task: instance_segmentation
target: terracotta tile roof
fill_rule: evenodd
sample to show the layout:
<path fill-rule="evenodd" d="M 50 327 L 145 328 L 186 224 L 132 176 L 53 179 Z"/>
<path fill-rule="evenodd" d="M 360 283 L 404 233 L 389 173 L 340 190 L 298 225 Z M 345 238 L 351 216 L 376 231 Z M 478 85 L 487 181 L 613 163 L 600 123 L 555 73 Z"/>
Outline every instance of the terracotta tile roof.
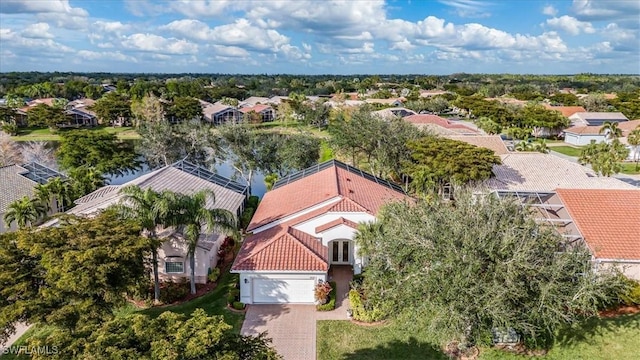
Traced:
<path fill-rule="evenodd" d="M 588 246 L 596 258 L 626 260 L 640 260 L 640 190 L 594 190 L 558 189 L 557 193 L 566 207 L 571 217 L 583 236 Z"/>
<path fill-rule="evenodd" d="M 344 198 L 331 207 L 328 211 L 333 212 L 367 212 L 367 209 L 359 205 L 352 200 L 348 198 Z"/>
<path fill-rule="evenodd" d="M 346 225 L 352 228 L 356 229 L 358 228 L 358 224 L 350 220 L 341 217 L 337 219 L 316 227 L 315 232 L 317 234 L 325 231 L 340 225 Z"/>
<path fill-rule="evenodd" d="M 574 126 L 564 130 L 565 133 L 569 133 L 581 135 L 602 135 L 604 138 L 604 134 L 600 134 L 600 129 L 603 127 L 599 126 Z"/>
<path fill-rule="evenodd" d="M 317 167 L 330 166 L 319 171 L 304 175 L 293 174 L 292 177 L 279 180 L 271 191 L 267 192 L 262 200 L 247 229 L 250 231 L 274 221 L 281 219 L 335 198 L 345 202 L 335 204 L 333 211 L 364 211 L 375 215 L 382 205 L 391 200 L 410 199 L 405 193 L 386 185 L 386 181 L 374 177 L 337 161 L 332 161 L 332 165 L 328 163 L 316 165 Z M 314 168 L 303 170 L 302 174 L 310 171 Z M 352 202 L 347 203 L 344 199 L 348 199 Z M 292 178 L 296 180 L 287 180 Z"/>
<path fill-rule="evenodd" d="M 553 106 L 545 103 L 544 107 L 550 110 L 554 110 L 560 112 L 563 116 L 568 118 L 569 117 L 574 114 L 578 112 L 586 112 L 586 108 L 579 106 Z"/>
<path fill-rule="evenodd" d="M 620 128 L 623 132 L 623 136 L 627 133 L 639 127 L 640 127 L 640 119 L 636 119 L 638 120 L 632 120 L 624 122 L 619 122 L 618 124 L 618 128 Z"/>
<path fill-rule="evenodd" d="M 328 268 L 328 248 L 323 246 L 320 240 L 300 231 L 287 226 L 278 226 L 250 236 L 244 240 L 241 250 L 236 258 L 232 267 L 233 272 L 246 270 L 257 271 L 269 270 L 274 271 L 319 271 L 326 272 Z"/>
<path fill-rule="evenodd" d="M 444 133 L 455 135 L 456 134 L 478 134 L 478 131 L 469 127 L 441 117 L 436 115 L 428 114 L 417 114 L 404 117 L 404 120 L 413 124 L 417 126 L 423 126 L 428 125 L 437 126 L 450 131 Z"/>
<path fill-rule="evenodd" d="M 499 135 L 479 136 L 452 135 L 451 135 L 448 135 L 447 138 L 451 139 L 465 142 L 469 144 L 493 150 L 496 155 L 508 154 L 509 152 L 504 142 Z"/>
<path fill-rule="evenodd" d="M 592 189 L 637 189 L 632 185 L 612 177 L 599 177 L 589 169 L 578 164 L 551 154 L 533 153 L 512 153 L 501 156 L 502 164 L 493 166 L 494 177 L 484 182 L 490 189 L 512 191 L 530 191 L 549 192 L 559 188 Z"/>

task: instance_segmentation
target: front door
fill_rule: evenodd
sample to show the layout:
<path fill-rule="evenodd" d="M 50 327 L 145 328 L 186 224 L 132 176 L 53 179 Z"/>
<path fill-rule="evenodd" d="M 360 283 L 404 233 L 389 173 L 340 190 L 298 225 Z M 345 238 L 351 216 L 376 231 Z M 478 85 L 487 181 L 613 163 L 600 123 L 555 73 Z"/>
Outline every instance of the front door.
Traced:
<path fill-rule="evenodd" d="M 331 249 L 331 264 L 351 264 L 351 241 L 347 240 L 336 240 L 331 242 L 330 251 Z"/>

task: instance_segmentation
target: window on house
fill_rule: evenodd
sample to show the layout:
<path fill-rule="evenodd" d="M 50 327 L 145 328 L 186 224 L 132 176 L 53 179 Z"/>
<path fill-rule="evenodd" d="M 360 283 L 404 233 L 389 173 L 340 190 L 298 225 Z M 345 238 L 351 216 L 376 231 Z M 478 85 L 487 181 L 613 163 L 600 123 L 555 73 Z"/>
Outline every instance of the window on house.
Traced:
<path fill-rule="evenodd" d="M 165 273 L 169 274 L 172 273 L 184 273 L 184 261 L 168 260 L 166 261 L 165 262 Z"/>

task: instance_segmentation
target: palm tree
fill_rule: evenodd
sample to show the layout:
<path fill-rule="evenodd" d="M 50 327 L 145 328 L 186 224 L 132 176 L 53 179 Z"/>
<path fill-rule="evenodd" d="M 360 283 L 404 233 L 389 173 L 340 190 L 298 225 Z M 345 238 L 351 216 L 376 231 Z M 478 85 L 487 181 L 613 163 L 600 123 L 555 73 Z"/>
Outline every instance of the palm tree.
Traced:
<path fill-rule="evenodd" d="M 143 227 L 143 234 L 148 240 L 148 245 L 152 255 L 152 259 L 154 282 L 154 301 L 158 304 L 160 297 L 159 275 L 158 268 L 158 249 L 162 243 L 158 238 L 156 230 L 158 226 L 164 224 L 171 208 L 172 196 L 167 191 L 159 193 L 149 188 L 143 190 L 138 186 L 134 185 L 125 187 L 119 191 L 124 195 L 121 202 L 113 207 L 124 217 L 137 221 Z"/>
<path fill-rule="evenodd" d="M 616 139 L 622 136 L 622 132 L 620 128 L 618 127 L 619 123 L 617 122 L 604 122 L 599 132 L 600 134 L 604 133 L 607 140 L 611 140 Z"/>
<path fill-rule="evenodd" d="M 628 144 L 632 146 L 634 151 L 634 154 L 633 159 L 636 163 L 635 170 L 638 170 L 639 166 L 640 154 L 640 126 L 638 126 L 638 127 L 630 132 L 627 138 L 627 140 Z"/>
<path fill-rule="evenodd" d="M 12 202 L 8 207 L 4 217 L 4 220 L 8 228 L 15 221 L 20 229 L 23 229 L 30 226 L 44 214 L 46 214 L 46 208 L 40 203 L 39 199 L 31 199 L 26 196 L 21 199 Z"/>
<path fill-rule="evenodd" d="M 196 294 L 195 279 L 195 254 L 203 227 L 208 232 L 219 232 L 238 239 L 237 221 L 233 213 L 227 210 L 213 207 L 215 203 L 215 197 L 213 192 L 209 190 L 203 190 L 191 195 L 178 195 L 175 205 L 168 219 L 167 224 L 181 229 L 187 243 L 188 255 L 190 262 L 190 277 L 191 293 Z M 209 199 L 211 206 L 206 206 Z"/>

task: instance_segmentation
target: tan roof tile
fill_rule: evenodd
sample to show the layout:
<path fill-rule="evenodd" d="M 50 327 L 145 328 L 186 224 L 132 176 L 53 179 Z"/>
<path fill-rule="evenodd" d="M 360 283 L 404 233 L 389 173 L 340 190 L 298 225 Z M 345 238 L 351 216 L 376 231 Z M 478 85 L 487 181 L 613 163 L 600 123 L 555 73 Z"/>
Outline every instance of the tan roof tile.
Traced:
<path fill-rule="evenodd" d="M 583 236 L 588 246 L 596 258 L 604 259 L 631 260 L 640 260 L 640 190 L 601 190 L 558 189 L 557 193 L 566 207 L 571 217 Z"/>
<path fill-rule="evenodd" d="M 501 155 L 508 154 L 509 152 L 504 142 L 499 135 L 479 136 L 450 135 L 447 136 L 447 138 L 451 139 L 465 142 L 469 144 L 493 150 L 496 155 Z"/>
<path fill-rule="evenodd" d="M 480 134 L 477 130 L 460 123 L 446 119 L 436 115 L 426 114 L 417 114 L 404 117 L 404 120 L 420 127 L 428 127 L 440 134 L 449 134 L 453 135 L 460 134 Z M 443 131 L 437 128 L 442 128 L 447 130 Z"/>
<path fill-rule="evenodd" d="M 568 118 L 570 116 L 578 112 L 586 112 L 586 108 L 579 106 L 553 106 L 545 103 L 544 107 L 550 110 L 554 110 L 560 112 L 563 116 Z"/>

